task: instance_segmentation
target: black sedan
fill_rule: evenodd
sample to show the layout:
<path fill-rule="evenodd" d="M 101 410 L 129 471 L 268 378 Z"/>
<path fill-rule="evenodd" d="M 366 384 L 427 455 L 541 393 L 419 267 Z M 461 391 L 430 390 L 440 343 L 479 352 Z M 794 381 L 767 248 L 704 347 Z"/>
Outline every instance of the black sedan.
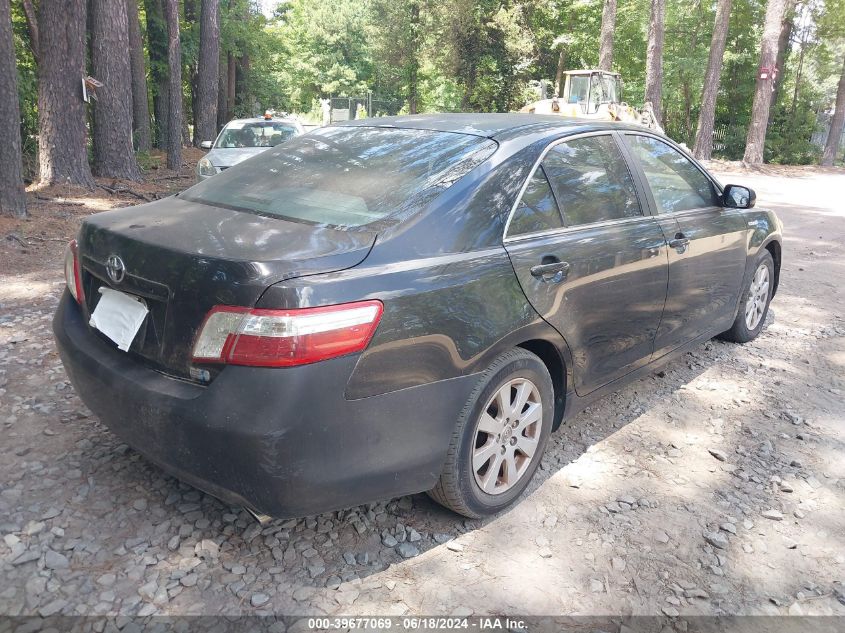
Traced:
<path fill-rule="evenodd" d="M 461 514 L 476 518 L 502 510 L 520 496 L 539 465 L 550 432 L 589 403 L 714 335 L 742 343 L 759 335 L 779 282 L 782 224 L 772 212 L 754 209 L 755 193 L 746 187 L 720 184 L 671 140 L 636 126 L 516 114 L 407 116 L 323 128 L 272 149 L 166 200 L 91 216 L 69 248 L 65 266 L 68 286 L 53 323 L 65 370 L 86 405 L 124 441 L 183 480 L 261 515 L 299 516 L 422 491 Z"/>

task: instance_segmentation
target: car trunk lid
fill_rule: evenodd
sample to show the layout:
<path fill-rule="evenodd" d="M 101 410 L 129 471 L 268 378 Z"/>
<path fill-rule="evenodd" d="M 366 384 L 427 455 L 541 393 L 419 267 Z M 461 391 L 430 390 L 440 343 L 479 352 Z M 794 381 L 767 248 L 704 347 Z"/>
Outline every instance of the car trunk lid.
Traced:
<path fill-rule="evenodd" d="M 100 297 L 99 288 L 105 286 L 143 298 L 150 312 L 128 352 L 142 361 L 167 373 L 186 378 L 191 377 L 191 350 L 198 330 L 209 309 L 215 305 L 253 306 L 268 286 L 290 278 L 341 270 L 355 266 L 365 259 L 375 239 L 375 233 L 366 231 L 347 231 L 253 214 L 172 197 L 152 203 L 92 216 L 84 222 L 80 233 L 79 244 L 87 312 L 93 311 Z M 114 255 L 124 263 L 124 276 L 118 282 L 109 277 L 107 263 Z"/>

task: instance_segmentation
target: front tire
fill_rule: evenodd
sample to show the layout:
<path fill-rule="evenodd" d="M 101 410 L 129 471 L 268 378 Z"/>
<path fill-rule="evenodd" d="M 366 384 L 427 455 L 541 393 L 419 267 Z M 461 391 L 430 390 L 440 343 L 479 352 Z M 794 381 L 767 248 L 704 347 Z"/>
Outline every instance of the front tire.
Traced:
<path fill-rule="evenodd" d="M 495 360 L 476 386 L 458 420 L 450 445 L 445 465 L 437 485 L 427 494 L 438 503 L 464 516 L 475 518 L 492 515 L 511 505 L 524 491 L 540 463 L 551 429 L 554 411 L 554 391 L 550 375 L 542 361 L 534 353 L 518 348 L 505 353 Z"/>
<path fill-rule="evenodd" d="M 767 316 L 773 289 L 774 275 L 774 261 L 769 251 L 764 249 L 757 257 L 753 271 L 750 278 L 746 283 L 735 322 L 730 329 L 718 336 L 722 339 L 739 343 L 746 343 L 756 338 L 762 330 Z"/>

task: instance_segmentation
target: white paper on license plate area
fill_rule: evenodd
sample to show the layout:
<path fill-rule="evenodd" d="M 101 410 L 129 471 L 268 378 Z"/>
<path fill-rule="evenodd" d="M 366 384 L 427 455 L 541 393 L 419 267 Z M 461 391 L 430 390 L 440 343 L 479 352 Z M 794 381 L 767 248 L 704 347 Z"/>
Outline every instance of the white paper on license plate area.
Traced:
<path fill-rule="evenodd" d="M 100 331 L 117 344 L 118 348 L 123 351 L 128 350 L 148 312 L 147 307 L 138 299 L 127 294 L 104 287 L 100 287 L 98 292 L 102 295 L 89 321 L 90 325 Z"/>

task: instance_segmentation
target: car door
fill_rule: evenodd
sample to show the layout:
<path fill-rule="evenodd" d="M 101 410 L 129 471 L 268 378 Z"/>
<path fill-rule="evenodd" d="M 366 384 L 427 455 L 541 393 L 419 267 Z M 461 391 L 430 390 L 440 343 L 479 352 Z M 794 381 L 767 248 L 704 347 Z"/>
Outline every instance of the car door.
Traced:
<path fill-rule="evenodd" d="M 507 223 L 504 243 L 526 297 L 538 313 L 565 337 L 573 356 L 574 389 L 584 395 L 649 361 L 666 296 L 668 248 L 659 225 L 640 202 L 635 184 L 614 134 L 605 133 L 566 138 L 549 146 L 528 182 Z"/>
<path fill-rule="evenodd" d="M 707 174 L 680 151 L 665 141 L 654 136 L 637 133 L 625 133 L 624 138 L 648 187 L 649 198 L 669 243 L 669 278 L 666 305 L 655 342 L 655 355 L 660 356 L 698 337 L 712 335 L 729 328 L 732 324 L 745 269 L 747 253 L 746 243 L 747 227 L 742 210 L 721 207 L 720 191 Z"/>

